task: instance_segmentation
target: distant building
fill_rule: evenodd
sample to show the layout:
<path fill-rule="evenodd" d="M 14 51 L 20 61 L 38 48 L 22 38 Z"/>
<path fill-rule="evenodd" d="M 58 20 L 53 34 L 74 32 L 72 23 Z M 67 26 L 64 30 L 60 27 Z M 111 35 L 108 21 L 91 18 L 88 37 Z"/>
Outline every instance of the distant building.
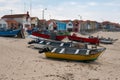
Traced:
<path fill-rule="evenodd" d="M 102 27 L 103 29 L 108 31 L 112 31 L 120 29 L 120 25 L 118 23 L 108 22 L 110 21 L 105 21 L 103 22 L 102 23 Z"/>
<path fill-rule="evenodd" d="M 73 31 L 73 26 L 74 28 L 72 21 L 70 20 L 61 20 L 61 22 L 65 22 L 66 24 L 66 30 L 69 31 Z"/>
<path fill-rule="evenodd" d="M 71 21 L 67 23 L 66 26 L 67 30 L 69 31 L 73 31 L 73 25 L 72 21 Z"/>
<path fill-rule="evenodd" d="M 81 24 L 80 32 L 81 31 L 90 32 L 93 32 L 99 30 L 100 26 L 100 23 L 99 23 L 95 21 L 86 20 L 88 21 L 83 21 Z"/>
<path fill-rule="evenodd" d="M 27 14 L 19 14 L 5 15 L 3 16 L 2 19 L 7 20 L 14 20 L 18 22 L 19 24 L 23 26 L 23 28 L 27 28 L 31 26 L 31 21 L 30 16 L 28 11 Z"/>
<path fill-rule="evenodd" d="M 78 20 L 74 20 L 73 23 L 73 31 L 76 32 L 80 32 L 80 21 Z"/>
<path fill-rule="evenodd" d="M 58 21 L 56 22 L 57 26 L 57 30 L 60 31 L 66 31 L 67 29 L 66 27 L 66 23 L 64 22 Z"/>
<path fill-rule="evenodd" d="M 45 19 L 41 19 L 40 21 L 39 19 L 39 26 L 40 24 L 39 28 L 42 30 L 44 30 L 48 29 L 48 25 L 46 20 Z"/>
<path fill-rule="evenodd" d="M 110 22 L 109 21 L 106 21 L 102 22 L 102 25 L 103 29 L 109 29 L 110 27 Z"/>
<path fill-rule="evenodd" d="M 52 20 L 52 19 L 48 21 L 47 20 L 48 30 L 52 30 L 50 31 L 54 30 L 57 30 L 57 27 L 56 20 Z"/>
<path fill-rule="evenodd" d="M 40 25 L 38 17 L 31 17 L 31 27 L 38 27 Z"/>

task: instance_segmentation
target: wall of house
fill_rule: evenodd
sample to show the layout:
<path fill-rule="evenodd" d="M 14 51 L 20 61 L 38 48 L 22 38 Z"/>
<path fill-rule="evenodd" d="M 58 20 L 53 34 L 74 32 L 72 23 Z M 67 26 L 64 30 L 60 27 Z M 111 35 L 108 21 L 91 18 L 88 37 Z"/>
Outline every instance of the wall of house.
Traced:
<path fill-rule="evenodd" d="M 31 24 L 35 25 L 36 27 L 38 24 L 38 19 L 36 18 L 31 20 Z"/>
<path fill-rule="evenodd" d="M 66 30 L 67 28 L 66 27 L 66 23 L 62 22 L 56 22 L 57 26 L 57 30 Z"/>
<path fill-rule="evenodd" d="M 80 32 L 81 32 L 85 30 L 84 27 L 84 22 L 81 22 L 80 25 Z"/>
<path fill-rule="evenodd" d="M 73 23 L 72 22 L 68 22 L 66 25 L 67 28 L 73 28 Z"/>
<path fill-rule="evenodd" d="M 18 22 L 14 21 L 7 21 L 8 25 L 8 28 L 15 29 L 19 28 L 19 26 Z"/>
<path fill-rule="evenodd" d="M 0 21 L 0 28 L 4 28 L 7 29 L 8 27 L 8 25 L 6 21 L 2 19 Z"/>
<path fill-rule="evenodd" d="M 83 24 L 82 22 L 81 28 L 82 30 L 87 31 L 93 31 L 97 30 L 98 26 L 99 26 L 96 22 L 92 21 L 87 22 L 86 20 Z"/>
<path fill-rule="evenodd" d="M 76 20 L 74 21 L 73 22 L 73 31 L 75 32 L 79 32 L 79 27 L 80 29 L 79 22 L 80 21 Z"/>
<path fill-rule="evenodd" d="M 73 31 L 73 23 L 72 22 L 68 22 L 66 25 L 67 31 Z"/>
<path fill-rule="evenodd" d="M 25 23 L 25 18 L 4 18 L 4 20 L 14 20 L 21 24 L 23 24 L 24 21 Z"/>
<path fill-rule="evenodd" d="M 48 26 L 48 30 L 53 30 L 53 25 L 54 25 L 52 21 Z"/>
<path fill-rule="evenodd" d="M 27 17 L 22 17 L 24 18 L 14 18 L 14 21 L 15 19 L 18 23 L 22 24 L 23 28 L 26 29 L 31 27 L 31 24 L 30 19 L 29 17 L 27 21 L 26 18 Z"/>
<path fill-rule="evenodd" d="M 18 23 L 22 24 L 24 20 L 23 18 L 14 18 L 14 21 L 15 19 Z"/>

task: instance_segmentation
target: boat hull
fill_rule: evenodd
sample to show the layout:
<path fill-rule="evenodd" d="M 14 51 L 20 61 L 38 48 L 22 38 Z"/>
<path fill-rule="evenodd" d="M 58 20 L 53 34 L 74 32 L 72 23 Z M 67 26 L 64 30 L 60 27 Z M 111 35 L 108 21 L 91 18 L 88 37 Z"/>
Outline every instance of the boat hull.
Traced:
<path fill-rule="evenodd" d="M 99 44 L 99 39 L 95 38 L 86 38 L 74 36 L 68 36 L 69 39 L 75 41 L 81 42 L 85 42 L 93 44 Z"/>
<path fill-rule="evenodd" d="M 50 39 L 50 35 L 44 34 L 37 32 L 32 32 L 32 35 L 43 38 L 48 39 Z"/>
<path fill-rule="evenodd" d="M 56 35 L 56 40 L 59 40 L 60 41 L 67 37 L 66 35 L 58 35 L 57 37 Z"/>
<path fill-rule="evenodd" d="M 102 52 L 96 53 L 97 54 L 86 55 L 82 55 L 68 54 L 61 54 L 57 53 L 45 52 L 46 57 L 48 58 L 61 59 L 69 60 L 80 61 L 93 61 L 97 59 Z"/>
<path fill-rule="evenodd" d="M 107 44 L 113 44 L 113 41 L 101 40 L 100 39 L 100 43 Z"/>
<path fill-rule="evenodd" d="M 0 36 L 6 36 L 7 37 L 8 36 L 13 37 L 11 36 L 16 36 L 20 31 L 20 29 L 16 30 L 10 30 L 4 31 L 0 31 Z"/>
<path fill-rule="evenodd" d="M 67 37 L 69 37 L 67 38 L 73 41 L 84 42 L 85 42 L 93 44 L 99 44 L 99 39 L 95 38 L 86 38 L 74 36 L 64 35 L 56 35 L 55 38 L 55 40 L 59 40 L 60 41 Z M 32 35 L 39 37 L 41 37 L 47 39 L 51 39 L 51 36 L 53 35 L 44 34 L 37 32 L 33 32 Z"/>

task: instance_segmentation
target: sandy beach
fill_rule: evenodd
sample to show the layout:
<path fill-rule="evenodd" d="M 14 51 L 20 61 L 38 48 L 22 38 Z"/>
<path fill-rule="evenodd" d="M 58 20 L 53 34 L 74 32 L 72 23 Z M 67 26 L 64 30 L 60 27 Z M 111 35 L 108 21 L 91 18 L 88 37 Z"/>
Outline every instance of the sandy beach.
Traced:
<path fill-rule="evenodd" d="M 37 50 L 29 48 L 27 42 L 31 40 L 30 38 L 23 39 L 9 38 L 4 37 L 0 37 L 0 80 L 120 80 L 120 32 L 98 32 L 91 35 L 97 36 L 97 35 L 105 37 L 109 37 L 113 38 L 118 39 L 113 45 L 109 45 L 101 44 L 103 46 L 107 48 L 106 50 L 96 61 L 88 63 L 79 62 L 62 60 L 54 60 L 45 58 L 45 55 L 43 54 L 39 54 Z"/>

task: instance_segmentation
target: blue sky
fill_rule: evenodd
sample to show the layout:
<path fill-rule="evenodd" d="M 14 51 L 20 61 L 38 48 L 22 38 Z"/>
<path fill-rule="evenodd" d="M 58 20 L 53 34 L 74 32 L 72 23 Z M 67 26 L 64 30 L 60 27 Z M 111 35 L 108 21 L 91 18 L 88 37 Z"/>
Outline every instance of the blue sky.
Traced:
<path fill-rule="evenodd" d="M 26 13 L 26 11 L 30 11 L 31 16 L 35 16 L 41 19 L 42 17 L 42 9 L 48 8 L 45 11 L 45 16 L 44 14 L 45 19 L 54 19 L 63 20 L 70 19 L 72 20 L 77 19 L 99 21 L 99 22 L 104 21 L 118 22 L 119 24 L 120 20 L 120 0 L 0 0 L 0 17 L 7 14 L 11 14 L 11 10 L 12 10 L 12 14 L 17 14 Z M 30 2 L 31 4 L 31 11 L 30 8 Z"/>

